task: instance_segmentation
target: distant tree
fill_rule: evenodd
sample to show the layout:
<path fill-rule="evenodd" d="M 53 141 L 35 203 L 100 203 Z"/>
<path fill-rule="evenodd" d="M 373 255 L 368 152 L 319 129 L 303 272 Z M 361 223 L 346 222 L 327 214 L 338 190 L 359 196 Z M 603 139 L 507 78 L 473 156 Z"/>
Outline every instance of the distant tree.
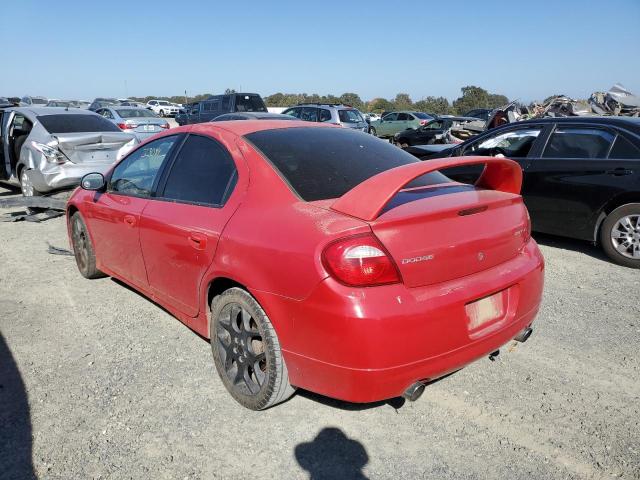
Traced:
<path fill-rule="evenodd" d="M 490 105 L 486 108 L 497 108 L 505 105 L 509 103 L 509 99 L 506 96 L 498 94 L 489 94 L 488 97 L 488 105 Z"/>
<path fill-rule="evenodd" d="M 457 114 L 462 115 L 473 109 L 480 108 L 489 108 L 489 93 L 480 87 L 472 86 L 461 87 L 462 95 L 457 99 L 453 101 L 453 108 Z"/>
<path fill-rule="evenodd" d="M 344 104 L 350 105 L 360 110 L 364 110 L 364 103 L 358 94 L 354 93 L 343 93 L 339 98 L 340 102 Z"/>
<path fill-rule="evenodd" d="M 226 89 L 225 90 L 224 94 L 233 94 L 237 92 L 235 91 L 237 90 L 228 88 Z"/>
<path fill-rule="evenodd" d="M 381 113 L 385 111 L 390 111 L 394 109 L 394 105 L 388 100 L 383 98 L 376 98 L 367 103 L 367 108 L 368 112 Z"/>
<path fill-rule="evenodd" d="M 410 97 L 407 93 L 398 93 L 395 98 L 393 102 L 394 108 L 396 110 L 409 110 L 413 108 L 413 103 Z"/>
<path fill-rule="evenodd" d="M 429 96 L 421 100 L 414 103 L 413 108 L 416 110 L 431 114 L 445 115 L 451 113 L 451 106 L 447 98 L 443 97 L 437 97 Z"/>

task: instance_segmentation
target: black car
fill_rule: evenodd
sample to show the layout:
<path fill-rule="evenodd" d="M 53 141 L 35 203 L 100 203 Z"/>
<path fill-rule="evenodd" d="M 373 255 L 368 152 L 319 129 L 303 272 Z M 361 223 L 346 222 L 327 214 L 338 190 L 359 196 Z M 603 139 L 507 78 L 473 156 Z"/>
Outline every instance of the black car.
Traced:
<path fill-rule="evenodd" d="M 524 174 L 522 193 L 532 219 L 532 230 L 540 232 L 565 236 L 598 243 L 613 261 L 632 268 L 640 268 L 640 118 L 618 117 L 564 117 L 523 121 L 496 128 L 457 145 L 433 145 L 409 147 L 405 150 L 424 160 L 441 157 L 474 155 L 509 157 L 520 164 Z M 482 167 L 455 168 L 445 172 L 452 179 L 469 183 L 477 178 Z"/>
<path fill-rule="evenodd" d="M 492 111 L 491 109 L 486 109 L 483 108 L 479 109 L 475 109 L 468 112 L 463 116 L 468 117 L 472 117 L 486 121 L 488 120 L 491 115 Z"/>
<path fill-rule="evenodd" d="M 232 93 L 234 94 L 215 95 L 201 101 L 189 105 L 182 111 L 176 115 L 176 122 L 180 125 L 208 122 L 221 115 L 226 113 L 247 112 L 267 112 L 267 108 L 262 98 L 258 94 L 252 93 Z"/>
<path fill-rule="evenodd" d="M 430 121 L 426 124 L 416 129 L 408 129 L 397 133 L 394 137 L 394 142 L 403 148 L 415 145 L 427 145 L 440 141 L 448 130 L 455 126 L 461 125 L 478 120 L 477 118 L 471 117 L 442 116 Z"/>

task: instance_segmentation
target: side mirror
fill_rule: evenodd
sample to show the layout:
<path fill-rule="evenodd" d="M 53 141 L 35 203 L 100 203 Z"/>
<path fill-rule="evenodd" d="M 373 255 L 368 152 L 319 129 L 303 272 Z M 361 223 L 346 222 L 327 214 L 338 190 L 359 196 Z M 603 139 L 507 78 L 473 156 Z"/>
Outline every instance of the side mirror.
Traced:
<path fill-rule="evenodd" d="M 104 177 L 101 173 L 90 173 L 82 177 L 80 184 L 83 189 L 90 191 L 99 191 L 105 188 L 106 183 Z"/>

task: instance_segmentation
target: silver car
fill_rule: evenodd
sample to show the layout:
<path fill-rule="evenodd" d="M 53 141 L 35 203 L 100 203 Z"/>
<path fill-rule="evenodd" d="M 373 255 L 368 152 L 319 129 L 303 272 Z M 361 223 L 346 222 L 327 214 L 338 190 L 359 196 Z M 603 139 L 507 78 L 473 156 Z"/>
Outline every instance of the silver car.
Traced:
<path fill-rule="evenodd" d="M 368 133 L 370 127 L 358 110 L 347 105 L 339 104 L 330 104 L 310 103 L 308 104 L 301 104 L 283 111 L 282 114 L 293 116 L 303 121 L 320 122 L 325 122 L 343 126 L 344 127 L 360 130 Z"/>
<path fill-rule="evenodd" d="M 94 112 L 75 108 L 43 107 L 15 107 L 0 110 L 0 133 L 2 140 L 2 152 L 0 152 L 0 178 L 8 179 L 14 177 L 19 180 L 23 195 L 32 196 L 76 186 L 85 174 L 93 172 L 105 173 L 113 164 L 139 143 L 133 134 L 121 132 L 115 125 Z"/>
<path fill-rule="evenodd" d="M 123 131 L 134 134 L 140 142 L 155 134 L 169 128 L 168 122 L 157 115 L 152 111 L 145 108 L 140 108 L 125 106 L 112 106 L 99 109 L 95 112 L 117 125 Z"/>

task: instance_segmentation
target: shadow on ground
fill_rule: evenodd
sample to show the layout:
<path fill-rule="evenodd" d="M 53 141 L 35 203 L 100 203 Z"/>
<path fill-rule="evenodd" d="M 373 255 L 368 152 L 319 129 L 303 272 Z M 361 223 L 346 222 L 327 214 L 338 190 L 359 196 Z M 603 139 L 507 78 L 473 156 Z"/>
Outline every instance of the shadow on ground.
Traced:
<path fill-rule="evenodd" d="M 302 443 L 296 446 L 294 451 L 295 457 L 299 465 L 310 474 L 310 480 L 327 480 L 331 479 L 352 480 L 367 480 L 362 470 L 369 460 L 366 450 L 360 442 L 349 438 L 338 428 L 330 427 L 324 429 L 310 442 Z"/>
<path fill-rule="evenodd" d="M 599 246 L 596 246 L 589 242 L 569 238 L 533 232 L 533 236 L 538 244 L 565 250 L 570 250 L 584 254 L 596 259 L 610 263 L 611 262 Z"/>
<path fill-rule="evenodd" d="M 32 462 L 32 433 L 28 401 L 26 390 L 17 366 L 3 336 L 0 334 L 0 477 L 4 480 L 35 480 Z"/>

